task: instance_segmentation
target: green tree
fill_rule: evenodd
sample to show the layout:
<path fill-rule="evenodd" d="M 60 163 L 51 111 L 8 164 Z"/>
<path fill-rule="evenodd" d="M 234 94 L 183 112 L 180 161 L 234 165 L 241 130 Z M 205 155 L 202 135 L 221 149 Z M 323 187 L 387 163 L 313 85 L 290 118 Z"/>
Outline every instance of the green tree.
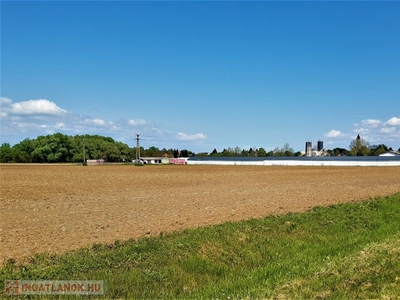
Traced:
<path fill-rule="evenodd" d="M 181 152 L 181 157 L 189 157 L 189 153 L 187 149 L 183 149 Z"/>
<path fill-rule="evenodd" d="M 356 139 L 351 142 L 349 148 L 350 148 L 350 152 L 352 156 L 364 156 L 368 155 L 370 151 L 369 148 L 369 143 L 362 139 L 361 139 L 359 135 L 358 135 Z"/>
<path fill-rule="evenodd" d="M 265 149 L 261 147 L 261 148 L 258 149 L 257 156 L 262 157 L 266 157 L 267 155 L 266 151 Z"/>
<path fill-rule="evenodd" d="M 269 156 L 274 156 L 274 150 L 272 150 L 266 153 L 267 158 Z"/>
<path fill-rule="evenodd" d="M 273 156 L 283 156 L 283 153 L 281 148 L 277 147 L 276 146 L 273 150 Z"/>
<path fill-rule="evenodd" d="M 280 150 L 283 152 L 284 156 L 294 156 L 294 152 L 293 148 L 290 147 L 289 143 L 285 143 L 282 149 Z"/>
<path fill-rule="evenodd" d="M 158 156 L 159 149 L 154 146 L 152 146 L 147 149 L 145 149 L 142 156 L 145 157 L 154 157 Z"/>
<path fill-rule="evenodd" d="M 6 143 L 0 147 L 0 161 L 31 162 L 37 163 L 52 162 L 83 162 L 84 155 L 86 159 L 104 159 L 108 162 L 117 162 L 130 161 L 136 157 L 136 148 L 131 148 L 127 145 L 120 142 L 116 142 L 113 138 L 96 135 L 82 135 L 68 136 L 61 133 L 56 133 L 52 135 L 39 136 L 35 139 L 26 139 L 17 144 L 12 147 Z M 158 157 L 165 156 L 172 157 L 177 150 L 164 148 L 161 150 L 153 146 L 148 149 L 140 148 L 140 152 L 141 156 L 151 156 Z M 194 153 L 186 149 L 181 151 L 181 157 L 187 157 L 194 156 Z"/>
<path fill-rule="evenodd" d="M 208 152 L 199 152 L 201 153 L 196 153 L 196 156 L 201 157 L 206 157 L 210 156 Z"/>
<path fill-rule="evenodd" d="M 51 148 L 47 145 L 43 145 L 45 146 L 40 146 L 34 149 L 35 150 L 31 153 L 32 157 L 32 162 L 37 163 L 43 163 L 48 162 L 48 156 L 52 153 Z M 52 158 L 50 155 L 50 159 Z"/>
<path fill-rule="evenodd" d="M 212 152 L 211 151 L 210 156 L 218 156 L 218 152 L 215 147 Z"/>
<path fill-rule="evenodd" d="M 226 157 L 230 157 L 234 156 L 234 149 L 230 147 L 229 146 L 226 150 L 225 147 L 222 152 L 222 156 Z"/>
<path fill-rule="evenodd" d="M 240 156 L 240 155 L 242 151 L 240 147 L 238 146 L 236 146 L 234 150 L 235 157 L 236 156 Z"/>
<path fill-rule="evenodd" d="M 32 162 L 31 154 L 35 148 L 35 142 L 28 138 L 13 146 L 14 151 L 15 149 L 15 162 L 24 163 L 28 163 Z"/>
<path fill-rule="evenodd" d="M 129 146 L 125 144 L 120 142 L 116 142 L 116 145 L 120 153 L 120 161 L 124 161 L 123 162 L 127 161 L 131 161 L 133 157 L 130 156 L 130 151 Z"/>
<path fill-rule="evenodd" d="M 390 151 L 388 147 L 386 145 L 382 144 L 378 145 L 375 145 L 370 147 L 370 155 L 379 156 L 379 155 L 384 153 Z"/>
<path fill-rule="evenodd" d="M 252 148 L 251 147 L 248 151 L 248 156 L 253 157 L 257 157 L 257 150 L 254 146 L 254 149 Z"/>
<path fill-rule="evenodd" d="M 164 149 L 161 149 L 161 156 L 163 156 L 172 157 L 173 155 L 173 151 L 172 149 L 168 149 L 168 151 L 166 148 L 162 148 Z"/>
<path fill-rule="evenodd" d="M 9 143 L 3 143 L 0 147 L 0 162 L 4 163 L 8 163 L 13 161 L 14 152 Z"/>
<path fill-rule="evenodd" d="M 331 151 L 331 155 L 334 156 L 340 156 L 349 155 L 349 151 L 348 150 L 343 148 L 338 148 L 338 147 L 331 150 L 328 151 Z"/>

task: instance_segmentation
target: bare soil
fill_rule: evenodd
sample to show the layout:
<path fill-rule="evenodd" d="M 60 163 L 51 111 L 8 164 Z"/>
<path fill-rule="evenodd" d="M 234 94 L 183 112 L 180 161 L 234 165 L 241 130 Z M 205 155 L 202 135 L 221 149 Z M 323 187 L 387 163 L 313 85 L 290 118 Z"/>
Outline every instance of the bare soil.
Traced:
<path fill-rule="evenodd" d="M 20 261 L 38 252 L 62 253 L 95 243 L 110 243 L 116 240 L 123 240 L 189 228 L 275 214 L 304 211 L 316 206 L 325 206 L 338 203 L 365 200 L 373 197 L 390 195 L 400 192 L 400 167 L 276 167 L 254 166 L 151 166 L 137 167 L 129 165 L 81 166 L 73 165 L 25 165 L 3 164 L 0 166 L 1 178 L 0 215 L 0 265 L 11 258 Z"/>

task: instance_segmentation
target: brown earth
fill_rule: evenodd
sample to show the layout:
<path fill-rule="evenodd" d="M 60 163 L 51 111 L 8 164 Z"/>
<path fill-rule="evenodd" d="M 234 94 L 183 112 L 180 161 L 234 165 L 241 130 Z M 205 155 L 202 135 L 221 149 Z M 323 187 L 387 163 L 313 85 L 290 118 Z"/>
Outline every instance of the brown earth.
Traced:
<path fill-rule="evenodd" d="M 25 165 L 1 164 L 1 177 L 0 264 L 11 258 L 19 260 L 39 252 L 61 253 L 96 243 L 105 243 L 194 227 L 273 214 L 304 211 L 319 205 L 324 206 L 337 203 L 364 200 L 372 197 L 389 195 L 400 192 L 400 167 L 277 167 L 255 166 L 151 166 L 139 167 L 123 165 L 90 166 L 86 167 L 71 165 Z"/>

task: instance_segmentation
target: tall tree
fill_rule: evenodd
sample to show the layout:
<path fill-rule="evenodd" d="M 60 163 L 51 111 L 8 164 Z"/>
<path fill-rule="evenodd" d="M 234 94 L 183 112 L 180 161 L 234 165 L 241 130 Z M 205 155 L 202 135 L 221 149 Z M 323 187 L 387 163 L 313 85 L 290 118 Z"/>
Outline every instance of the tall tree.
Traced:
<path fill-rule="evenodd" d="M 210 156 L 217 156 L 218 152 L 215 147 L 212 152 L 211 151 Z"/>
<path fill-rule="evenodd" d="M 368 155 L 370 151 L 369 147 L 369 143 L 367 142 L 358 135 L 356 139 L 351 142 L 349 148 L 350 148 L 350 152 L 352 156 L 363 156 Z"/>
<path fill-rule="evenodd" d="M 238 146 L 236 146 L 234 151 L 235 155 L 236 156 L 240 156 L 240 155 L 242 151 L 240 147 Z"/>

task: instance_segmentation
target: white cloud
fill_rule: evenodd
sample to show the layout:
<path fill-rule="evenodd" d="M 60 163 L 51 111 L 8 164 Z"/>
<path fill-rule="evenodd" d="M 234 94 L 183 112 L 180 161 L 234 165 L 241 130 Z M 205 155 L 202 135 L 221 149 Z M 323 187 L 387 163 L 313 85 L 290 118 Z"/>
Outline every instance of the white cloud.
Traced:
<path fill-rule="evenodd" d="M 9 113 L 13 114 L 22 115 L 42 114 L 51 115 L 58 115 L 66 113 L 67 111 L 57 106 L 54 102 L 48 100 L 42 99 L 37 100 L 32 100 L 11 104 Z"/>
<path fill-rule="evenodd" d="M 359 128 L 354 130 L 353 131 L 353 132 L 358 133 L 368 133 L 370 130 L 366 128 Z"/>
<path fill-rule="evenodd" d="M 178 140 L 191 141 L 202 140 L 206 139 L 206 135 L 202 134 L 203 133 L 191 134 L 187 134 L 179 132 L 178 131 L 177 136 Z"/>
<path fill-rule="evenodd" d="M 114 130 L 118 130 L 120 128 L 118 126 L 113 123 L 115 122 L 108 122 L 108 124 L 110 127 L 111 128 Z"/>
<path fill-rule="evenodd" d="M 4 97 L 0 97 L 0 104 L 1 106 L 6 105 L 12 103 L 12 100 L 8 98 Z"/>
<path fill-rule="evenodd" d="M 102 119 L 94 119 L 92 120 L 94 124 L 99 125 L 104 125 L 105 123 L 106 122 Z"/>
<path fill-rule="evenodd" d="M 365 120 L 362 120 L 361 122 L 363 126 L 365 126 L 375 128 L 379 126 L 382 122 L 380 120 L 374 119 L 369 119 Z"/>
<path fill-rule="evenodd" d="M 392 118 L 388 120 L 385 124 L 387 124 L 393 126 L 400 126 L 400 118 L 394 117 L 392 117 Z"/>
<path fill-rule="evenodd" d="M 91 119 L 88 118 L 84 119 L 83 123 L 89 125 L 99 126 L 103 126 L 107 123 L 102 119 L 97 118 Z"/>
<path fill-rule="evenodd" d="M 64 128 L 66 124 L 62 122 L 59 122 L 55 124 L 55 128 L 60 129 Z"/>
<path fill-rule="evenodd" d="M 162 132 L 157 128 L 152 128 L 153 131 L 155 131 L 160 135 L 162 135 Z"/>
<path fill-rule="evenodd" d="M 395 127 L 385 127 L 380 130 L 381 133 L 385 133 L 389 134 L 395 132 Z"/>
<path fill-rule="evenodd" d="M 0 113 L 0 117 L 2 118 L 6 118 L 8 117 L 8 113 L 6 112 L 7 108 L 8 107 L 9 107 L 12 102 L 12 100 L 8 98 L 4 97 L 0 97 L 0 107 L 2 108 Z"/>
<path fill-rule="evenodd" d="M 131 119 L 133 120 L 129 120 L 128 123 L 130 125 L 134 126 L 145 125 L 146 123 L 146 121 L 142 119 L 136 119 L 138 120 Z"/>
<path fill-rule="evenodd" d="M 13 125 L 19 128 L 36 128 L 40 127 L 40 126 L 34 123 L 22 122 L 13 122 Z"/>
<path fill-rule="evenodd" d="M 148 146 L 153 146 L 162 147 L 169 145 L 175 147 L 190 147 L 189 145 L 183 146 L 185 143 L 193 145 L 201 144 L 206 139 L 206 135 L 202 133 L 190 134 L 179 132 L 180 133 L 168 131 L 165 125 L 158 125 L 140 118 L 127 120 L 121 119 L 116 121 L 100 118 L 96 116 L 81 115 L 72 112 L 68 112 L 60 107 L 54 102 L 43 99 L 18 102 L 13 102 L 10 98 L 1 97 L 1 131 L 0 140 L 12 143 L 17 143 L 28 137 L 35 138 L 40 135 L 51 134 L 58 132 L 69 135 L 94 134 L 113 137 L 117 141 L 125 142 L 131 145 L 135 142 L 135 133 L 140 133 L 143 141 Z"/>
<path fill-rule="evenodd" d="M 333 138 L 341 135 L 343 134 L 339 131 L 335 130 L 332 130 L 327 133 L 325 133 L 325 137 Z"/>

